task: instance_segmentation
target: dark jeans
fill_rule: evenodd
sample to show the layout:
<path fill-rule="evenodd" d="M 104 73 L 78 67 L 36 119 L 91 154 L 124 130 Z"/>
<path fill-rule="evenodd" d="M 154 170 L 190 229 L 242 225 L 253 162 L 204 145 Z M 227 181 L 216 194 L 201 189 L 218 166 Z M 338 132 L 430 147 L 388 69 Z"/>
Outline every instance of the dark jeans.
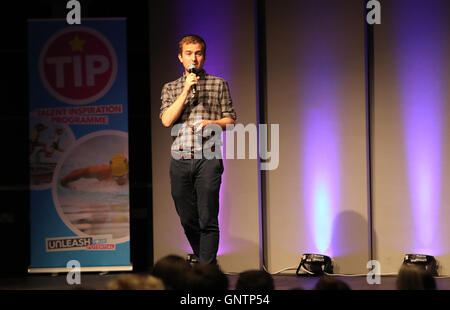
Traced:
<path fill-rule="evenodd" d="M 216 258 L 219 242 L 219 226 L 218 222 L 219 206 L 219 194 L 221 182 L 221 176 L 224 170 L 222 159 L 184 159 L 176 160 L 172 158 L 170 166 L 171 192 L 175 205 L 178 214 L 185 233 L 195 255 L 199 258 L 199 262 L 204 263 L 216 263 Z"/>

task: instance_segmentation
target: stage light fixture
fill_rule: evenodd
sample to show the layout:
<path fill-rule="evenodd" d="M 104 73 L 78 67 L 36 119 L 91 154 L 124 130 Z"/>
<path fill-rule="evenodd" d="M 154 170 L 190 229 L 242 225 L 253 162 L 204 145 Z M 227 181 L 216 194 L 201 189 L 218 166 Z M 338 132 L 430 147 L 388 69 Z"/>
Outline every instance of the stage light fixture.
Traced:
<path fill-rule="evenodd" d="M 433 256 L 420 254 L 405 254 L 403 262 L 403 265 L 413 265 L 418 266 L 424 269 L 428 272 L 433 276 L 438 276 L 438 272 L 437 271 L 438 267 L 436 259 Z"/>
<path fill-rule="evenodd" d="M 299 265 L 297 269 L 296 274 L 298 276 L 306 275 L 307 276 L 320 276 L 324 274 L 333 274 L 333 266 L 331 258 L 325 255 L 306 253 L 308 254 L 303 254 Z"/>

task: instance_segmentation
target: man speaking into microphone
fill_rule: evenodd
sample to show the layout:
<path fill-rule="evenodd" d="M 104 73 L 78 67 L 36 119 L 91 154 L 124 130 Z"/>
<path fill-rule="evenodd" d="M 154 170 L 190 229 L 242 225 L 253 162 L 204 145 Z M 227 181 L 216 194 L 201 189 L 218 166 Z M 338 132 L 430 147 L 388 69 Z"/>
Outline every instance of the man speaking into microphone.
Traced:
<path fill-rule="evenodd" d="M 224 79 L 207 74 L 203 68 L 206 57 L 206 42 L 197 35 L 187 35 L 180 40 L 178 58 L 184 68 L 184 74 L 176 80 L 165 84 L 162 89 L 160 115 L 162 123 L 165 127 L 181 128 L 174 139 L 171 150 L 172 157 L 170 167 L 171 194 L 184 231 L 193 251 L 200 263 L 217 264 L 216 257 L 219 244 L 219 225 L 218 221 L 219 207 L 219 196 L 222 174 L 224 169 L 222 159 L 217 158 L 208 159 L 202 156 L 203 144 L 208 143 L 202 135 L 202 130 L 209 125 L 219 125 L 224 131 L 227 124 L 234 124 L 236 116 L 233 106 L 228 84 Z M 202 143 L 194 143 L 195 138 L 199 138 Z"/>

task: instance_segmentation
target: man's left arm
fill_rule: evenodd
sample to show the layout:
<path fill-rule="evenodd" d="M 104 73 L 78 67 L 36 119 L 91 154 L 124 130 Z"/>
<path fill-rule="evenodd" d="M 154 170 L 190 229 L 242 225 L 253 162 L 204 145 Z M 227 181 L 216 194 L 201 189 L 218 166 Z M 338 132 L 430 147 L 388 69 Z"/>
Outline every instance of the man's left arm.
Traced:
<path fill-rule="evenodd" d="M 235 120 L 231 118 L 227 117 L 225 117 L 218 120 L 202 120 L 201 127 L 201 129 L 209 125 L 218 125 L 223 129 L 221 130 L 226 130 L 226 126 L 230 124 L 235 124 Z"/>
<path fill-rule="evenodd" d="M 221 110 L 221 114 L 222 118 L 215 120 L 203 120 L 201 123 L 201 129 L 211 124 L 218 125 L 223 129 L 221 130 L 226 130 L 226 126 L 230 124 L 235 124 L 236 118 L 236 113 L 233 108 L 232 101 L 228 84 L 224 79 L 219 90 L 220 94 L 219 95 L 219 102 Z"/>

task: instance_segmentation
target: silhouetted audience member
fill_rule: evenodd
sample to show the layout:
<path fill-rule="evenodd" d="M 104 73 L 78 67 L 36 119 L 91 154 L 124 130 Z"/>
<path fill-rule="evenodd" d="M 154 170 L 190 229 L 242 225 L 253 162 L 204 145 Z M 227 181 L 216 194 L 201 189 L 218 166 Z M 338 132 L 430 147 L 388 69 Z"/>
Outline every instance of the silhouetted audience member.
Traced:
<path fill-rule="evenodd" d="M 267 291 L 275 289 L 274 282 L 272 275 L 271 275 L 265 271 L 261 270 L 248 270 L 239 274 L 238 279 L 236 285 L 236 290 L 259 291 Z"/>
<path fill-rule="evenodd" d="M 195 264 L 187 274 L 186 278 L 187 290 L 228 290 L 229 282 L 227 277 L 222 271 L 218 265 L 212 264 Z"/>
<path fill-rule="evenodd" d="M 402 267 L 400 268 L 396 283 L 398 290 L 436 290 L 436 285 L 435 280 L 432 275 L 423 268 L 418 266 L 412 265 L 402 265 Z"/>
<path fill-rule="evenodd" d="M 190 269 L 191 269 L 191 265 L 183 257 L 176 255 L 169 255 L 162 258 L 156 262 L 151 271 L 152 275 L 162 280 L 167 290 L 182 290 L 186 289 L 186 276 Z"/>
<path fill-rule="evenodd" d="M 326 276 L 322 276 L 316 284 L 314 290 L 351 290 L 351 289 L 346 283 L 341 280 L 332 277 Z"/>
<path fill-rule="evenodd" d="M 437 288 L 435 279 L 430 272 L 425 271 L 425 274 L 423 278 L 424 288 L 426 290 L 436 290 Z"/>
<path fill-rule="evenodd" d="M 78 291 L 92 290 L 96 290 L 96 288 L 89 286 L 78 284 L 80 285 L 76 284 L 78 285 L 73 285 L 71 289 L 71 290 Z"/>
<path fill-rule="evenodd" d="M 165 288 L 163 282 L 159 279 L 151 275 L 127 274 L 121 274 L 116 279 L 112 280 L 107 284 L 106 289 L 111 290 L 164 290 Z"/>

